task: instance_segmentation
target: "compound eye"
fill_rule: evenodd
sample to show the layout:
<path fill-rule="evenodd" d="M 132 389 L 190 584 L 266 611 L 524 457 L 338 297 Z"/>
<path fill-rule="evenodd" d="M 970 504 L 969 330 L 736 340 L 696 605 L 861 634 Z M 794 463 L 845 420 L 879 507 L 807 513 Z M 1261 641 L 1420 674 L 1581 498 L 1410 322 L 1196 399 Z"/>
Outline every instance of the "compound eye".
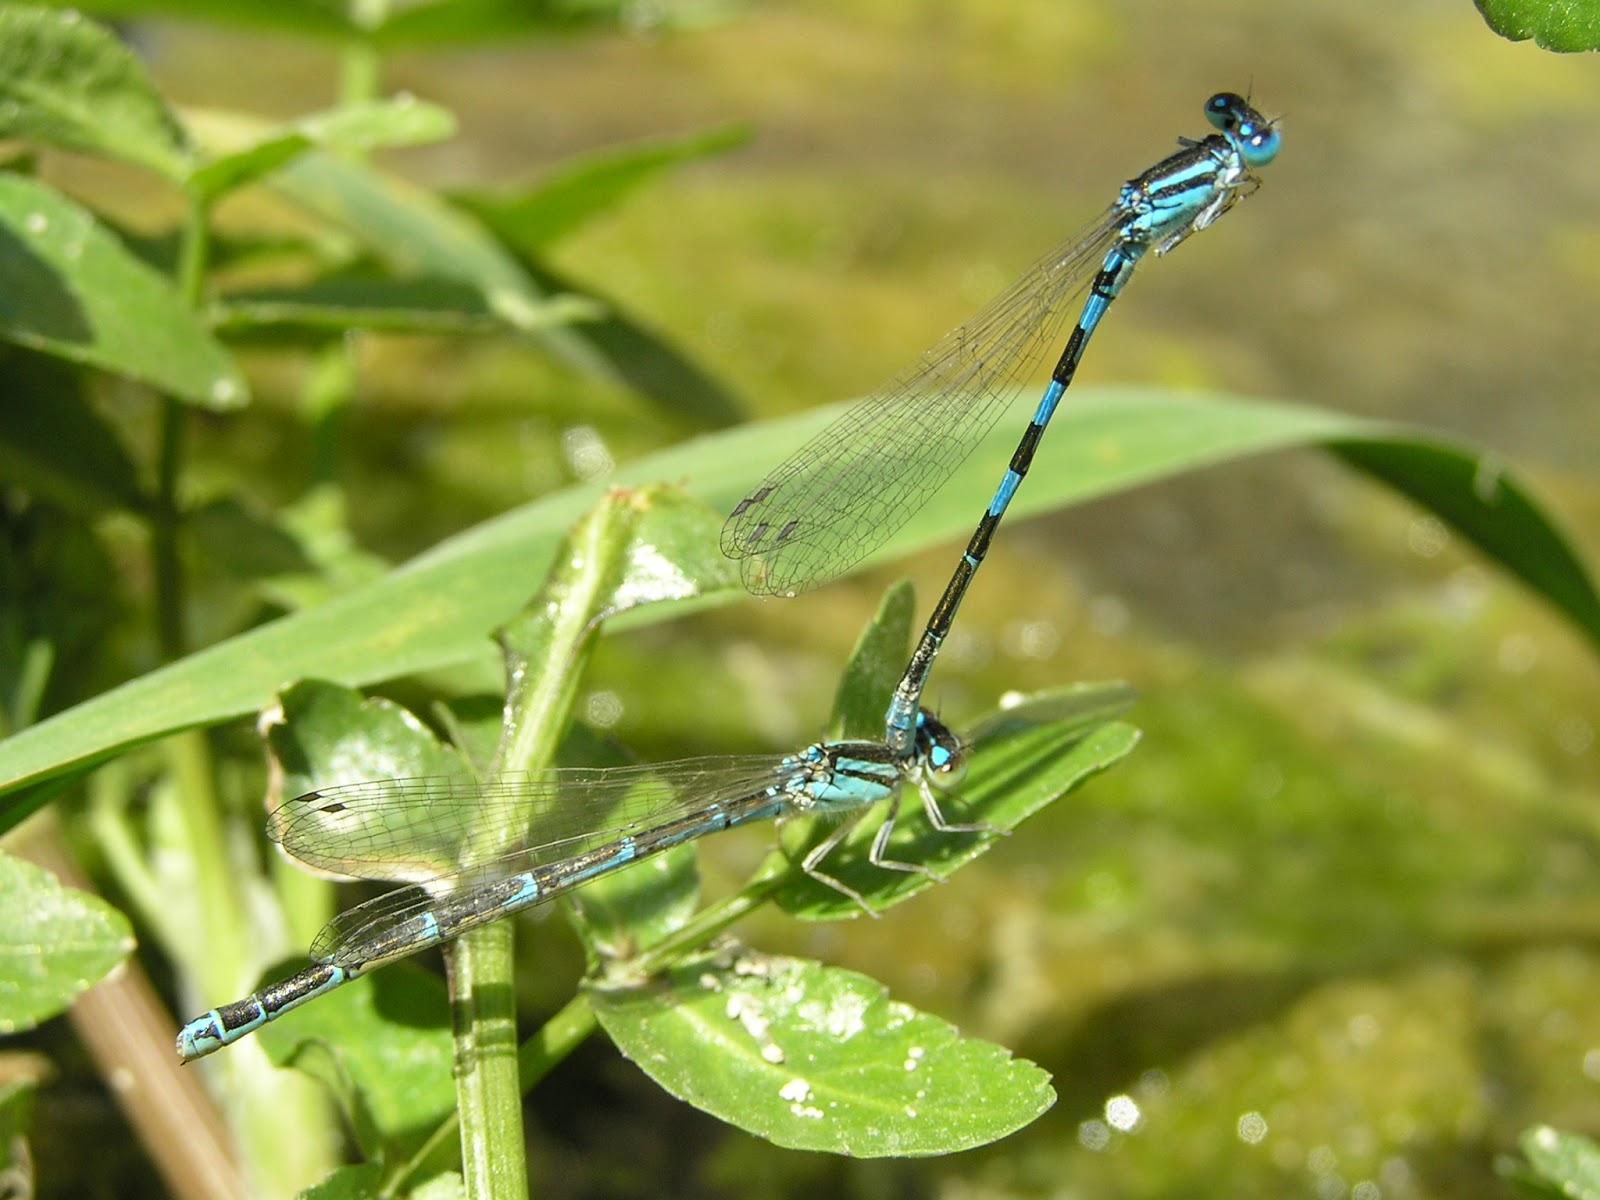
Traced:
<path fill-rule="evenodd" d="M 1215 129 L 1225 133 L 1235 131 L 1244 119 L 1243 115 L 1248 109 L 1248 103 L 1240 94 L 1229 92 L 1223 92 L 1214 95 L 1208 99 L 1205 105 L 1205 116 Z"/>
<path fill-rule="evenodd" d="M 918 717 L 917 729 L 918 751 L 926 777 L 935 787 L 942 788 L 952 786 L 960 780 L 966 769 L 966 757 L 963 745 L 959 738 L 927 711 L 923 710 Z"/>
<path fill-rule="evenodd" d="M 966 773 L 968 763 L 965 749 L 955 735 L 941 727 L 930 740 L 925 756 L 930 782 L 940 790 L 956 786 Z"/>
<path fill-rule="evenodd" d="M 1241 155 L 1250 167 L 1261 167 L 1269 163 L 1277 156 L 1281 143 L 1281 137 L 1275 125 L 1269 124 L 1259 127 L 1248 121 L 1240 125 L 1237 133 Z"/>
<path fill-rule="evenodd" d="M 958 749 L 955 753 L 944 753 L 942 760 L 937 756 L 939 751 L 929 755 L 930 781 L 938 790 L 945 790 L 958 786 L 967 773 L 968 761 L 964 751 Z"/>

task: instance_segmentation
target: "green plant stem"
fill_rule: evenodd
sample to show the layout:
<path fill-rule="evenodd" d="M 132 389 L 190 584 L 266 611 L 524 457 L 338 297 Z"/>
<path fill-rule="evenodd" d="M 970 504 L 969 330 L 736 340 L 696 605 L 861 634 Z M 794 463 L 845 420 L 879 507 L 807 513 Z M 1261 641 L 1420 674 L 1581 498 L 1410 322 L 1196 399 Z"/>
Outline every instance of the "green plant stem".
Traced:
<path fill-rule="evenodd" d="M 210 246 L 209 224 L 211 215 L 209 201 L 196 194 L 188 194 L 184 228 L 180 245 L 176 282 L 180 296 L 191 309 L 198 311 L 202 300 Z"/>
<path fill-rule="evenodd" d="M 341 104 L 353 104 L 371 101 L 378 97 L 381 84 L 383 59 L 380 52 L 366 39 L 358 39 L 347 43 L 340 57 L 339 66 L 339 99 Z M 356 6 L 357 20 L 364 22 L 379 20 L 388 5 L 366 0 Z"/>
<path fill-rule="evenodd" d="M 203 731 L 193 729 L 170 738 L 163 746 L 185 837 L 184 848 L 193 864 L 195 884 L 194 909 L 200 920 L 199 936 L 191 938 L 191 945 L 205 947 L 205 952 L 188 963 L 207 991 L 222 991 L 239 986 L 248 973 L 243 956 L 251 941 L 235 875 L 229 865 L 210 746 Z M 181 942 L 172 949 L 181 956 L 184 948 Z"/>
<path fill-rule="evenodd" d="M 169 395 L 162 398 L 157 468 L 157 491 L 152 523 L 158 633 L 164 659 L 175 662 L 187 652 L 187 633 L 184 620 L 185 592 L 179 550 L 182 516 L 179 492 L 187 427 L 187 410 L 184 404 Z M 201 196 L 187 195 L 186 217 L 180 245 L 176 281 L 180 295 L 191 309 L 200 309 L 209 247 L 209 209 Z"/>
<path fill-rule="evenodd" d="M 587 995 L 580 992 L 546 1022 L 518 1051 L 518 1076 L 521 1093 L 527 1094 L 556 1066 L 562 1062 L 599 1027 Z M 387 1200 L 399 1195 L 410 1181 L 439 1155 L 446 1143 L 455 1138 L 460 1122 L 459 1113 L 453 1113 L 436 1127 L 421 1147 L 384 1182 L 379 1194 Z"/>
<path fill-rule="evenodd" d="M 458 1110 L 460 1120 L 463 1181 L 466 1195 L 484 1200 L 506 1200 L 527 1195 L 527 1169 L 521 1120 L 511 922 L 498 922 L 466 933 L 447 949 L 446 958 L 452 992 L 452 1017 L 455 1030 Z"/>
<path fill-rule="evenodd" d="M 152 519 L 156 620 L 162 656 L 168 662 L 179 660 L 186 653 L 187 637 L 183 615 L 184 593 L 179 552 L 179 532 L 180 518 L 177 495 L 186 425 L 185 405 L 170 396 L 162 397 L 157 470 L 157 497 Z"/>

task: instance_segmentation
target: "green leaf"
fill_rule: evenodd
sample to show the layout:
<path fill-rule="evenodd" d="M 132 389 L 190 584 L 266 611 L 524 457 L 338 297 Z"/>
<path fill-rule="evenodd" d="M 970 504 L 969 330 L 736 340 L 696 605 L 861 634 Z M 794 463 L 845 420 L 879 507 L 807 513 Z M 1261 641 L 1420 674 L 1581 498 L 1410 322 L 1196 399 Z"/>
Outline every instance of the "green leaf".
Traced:
<path fill-rule="evenodd" d="M 1474 0 L 1485 20 L 1494 31 L 1509 40 L 1518 41 L 1533 38 L 1540 48 L 1561 52 L 1595 51 L 1600 48 L 1600 6 L 1586 2 L 1574 3 L 1569 0 Z"/>
<path fill-rule="evenodd" d="M 461 1173 L 454 1171 L 443 1171 L 410 1190 L 408 1195 L 410 1200 L 470 1200 Z"/>
<path fill-rule="evenodd" d="M 0 742 L 0 793 L 71 771 L 173 730 L 232 718 L 264 708 L 284 679 L 317 674 L 355 686 L 466 661 L 481 655 L 486 634 L 509 618 L 550 564 L 564 531 L 600 494 L 601 484 L 583 484 L 548 496 L 456 536 L 376 582 L 215 645 L 72 708 Z M 1013 505 L 1013 519 L 1236 458 L 1294 446 L 1334 444 L 1346 455 L 1355 443 L 1395 448 L 1402 481 L 1409 462 L 1458 461 L 1460 473 L 1429 473 L 1428 488 L 1457 486 L 1449 500 L 1465 528 L 1482 530 L 1496 562 L 1526 578 L 1548 578 L 1539 592 L 1600 646 L 1600 603 L 1583 565 L 1552 519 L 1513 476 L 1499 471 L 1493 495 L 1464 486 L 1485 456 L 1414 429 L 1309 408 L 1123 389 L 1084 389 L 1057 417 L 1044 451 L 1051 469 L 1034 471 Z M 684 479 L 717 511 L 727 511 L 774 464 L 842 411 L 836 408 L 699 438 L 619 470 L 617 484 Z M 870 561 L 879 561 L 969 533 L 976 513 L 1008 460 L 1027 414 L 1020 412 L 984 441 L 947 485 Z M 738 600 L 743 592 L 728 585 L 695 600 L 651 606 L 623 622 L 654 620 L 710 602 Z M 1523 546 L 1554 547 L 1530 560 Z M 13 814 L 0 806 L 0 828 Z"/>
<path fill-rule="evenodd" d="M 739 950 L 687 963 L 653 984 L 626 990 L 594 990 L 590 996 L 598 1019 L 619 1048 L 667 1091 L 704 1111 L 780 1146 L 860 1157 L 909 1157 L 951 1153 L 993 1142 L 1028 1124 L 1050 1107 L 1055 1098 L 1045 1072 L 997 1045 L 962 1036 L 955 1027 L 889 998 L 880 984 L 864 976 L 804 960 L 769 957 Z"/>
<path fill-rule="evenodd" d="M 853 650 L 836 691 L 829 728 L 831 736 L 842 739 L 875 739 L 884 735 L 884 716 L 894 689 L 905 667 L 912 624 L 915 617 L 915 592 L 908 581 L 902 581 L 887 590 L 875 615 L 866 627 Z"/>
<path fill-rule="evenodd" d="M 1592 578 L 1569 538 L 1493 453 L 1475 454 L 1439 441 L 1370 441 L 1331 444 L 1338 457 L 1390 486 L 1455 527 L 1486 554 L 1583 627 L 1593 641 L 1600 641 L 1600 617 Z"/>
<path fill-rule="evenodd" d="M 656 34 L 700 28 L 725 21 L 738 8 L 732 0 L 675 0 L 670 4 L 651 3 L 644 0 L 422 0 L 418 3 L 388 7 L 386 19 L 370 34 L 379 45 L 388 48 L 418 46 L 433 49 L 449 43 L 477 44 L 496 43 L 514 37 L 569 35 L 587 32 L 624 31 Z"/>
<path fill-rule="evenodd" d="M 98 897 L 63 887 L 55 876 L 32 864 L 6 854 L 0 854 L 0 909 L 7 917 L 0 935 L 0 1033 L 26 1030 L 59 1013 L 130 955 L 135 944 L 126 918 Z"/>
<path fill-rule="evenodd" d="M 186 169 L 187 150 L 182 131 L 140 63 L 107 29 L 75 12 L 12 4 L 0 8 L 0 136 L 29 139 L 69 150 L 134 163 L 177 183 Z"/>
<path fill-rule="evenodd" d="M 192 511 L 189 516 L 188 529 L 195 545 L 209 566 L 235 580 L 248 580 L 309 571 L 312 565 L 295 538 L 237 499 L 225 498 L 206 503 Z"/>
<path fill-rule="evenodd" d="M 209 202 L 273 172 L 314 147 L 362 150 L 430 143 L 454 136 L 455 117 L 444 108 L 405 96 L 387 100 L 347 105 L 296 120 L 287 126 L 265 129 L 249 144 L 211 159 L 193 169 L 186 182 L 192 193 Z"/>
<path fill-rule="evenodd" d="M 78 3 L 74 0 L 51 0 L 55 5 L 92 12 L 108 18 L 120 17 L 146 19 L 163 14 L 189 21 L 207 21 L 244 27 L 344 38 L 359 31 L 346 14 L 347 5 L 326 0 L 92 0 L 88 3 Z"/>
<path fill-rule="evenodd" d="M 1550 1194 L 1568 1197 L 1572 1200 L 1600 1200 L 1600 1146 L 1587 1137 L 1546 1126 L 1539 1126 L 1525 1132 L 1518 1142 L 1531 1167 L 1535 1178 L 1549 1184 Z"/>
<path fill-rule="evenodd" d="M 28 1134 L 33 1124 L 36 1089 L 47 1081 L 41 1068 L 29 1071 L 19 1061 L 17 1074 L 37 1076 L 33 1078 L 14 1078 L 0 1085 L 0 1177 L 17 1196 L 33 1195 L 34 1162 L 28 1141 Z"/>
<path fill-rule="evenodd" d="M 671 485 L 660 485 L 629 491 L 614 489 L 563 540 L 547 583 L 500 636 L 512 685 L 507 707 L 516 716 L 528 704 L 524 679 L 530 671 L 558 655 L 576 655 L 578 648 L 602 623 L 647 606 L 698 598 L 707 592 L 734 587 L 738 571 L 716 548 L 722 517 Z M 523 762 L 505 762 L 507 769 L 523 769 Z"/>
<path fill-rule="evenodd" d="M 441 979 L 408 963 L 398 963 L 332 991 L 312 1005 L 285 1014 L 255 1034 L 276 1066 L 291 1066 L 321 1081 L 337 1098 L 365 1150 L 374 1157 L 414 1151 L 436 1123 L 455 1108 L 452 1074 L 453 1048 L 448 1026 L 448 999 Z"/>
<path fill-rule="evenodd" d="M 903 788 L 895 828 L 884 855 L 888 860 L 922 864 L 931 874 L 881 869 L 870 862 L 867 853 L 881 821 L 865 819 L 823 863 L 820 870 L 862 895 L 873 910 L 881 912 L 931 887 L 986 851 L 1001 837 L 1031 816 L 1129 755 L 1139 740 L 1138 730 L 1109 718 L 1129 706 L 1131 694 L 1124 684 L 1095 684 L 1070 689 L 1071 707 L 1063 706 L 1063 692 L 1035 702 L 1034 717 L 1042 715 L 1049 723 L 1035 726 L 1023 709 L 1013 709 L 967 746 L 969 766 L 964 779 L 939 797 L 947 821 L 990 825 L 995 833 L 946 833 L 932 828 L 913 788 Z M 808 920 L 856 919 L 862 912 L 855 900 L 795 869 L 775 893 L 776 902 L 787 911 Z M 797 863 L 828 829 L 822 822 L 792 821 L 783 828 L 780 839 L 791 860 Z"/>
<path fill-rule="evenodd" d="M 425 189 L 384 173 L 369 163 L 353 161 L 313 149 L 281 167 L 270 179 L 275 190 L 349 234 L 397 274 L 465 283 L 479 290 L 492 312 L 517 329 L 538 329 L 548 323 L 543 311 L 547 300 L 518 266 L 476 222 Z M 242 114 L 209 111 L 192 117 L 193 128 L 211 153 L 223 154 L 245 149 L 273 132 L 264 122 Z"/>
<path fill-rule="evenodd" d="M 299 1193 L 298 1200 L 378 1200 L 383 1194 L 380 1187 L 382 1176 L 382 1165 L 377 1163 L 361 1163 L 336 1168 L 315 1185 Z"/>
<path fill-rule="evenodd" d="M 0 355 L 0 445 L 0 475 L 10 483 L 47 496 L 63 508 L 82 514 L 97 514 L 106 509 L 142 510 L 145 504 L 136 467 L 115 430 L 83 397 L 83 376 L 50 356 L 14 351 Z"/>
<path fill-rule="evenodd" d="M 413 714 L 387 699 L 362 697 L 358 692 L 325 681 L 305 679 L 283 691 L 279 713 L 267 730 L 267 743 L 278 769 L 282 797 L 296 797 L 318 789 L 382 779 L 470 775 L 469 767 L 454 749 L 439 742 Z M 414 812 L 415 821 L 401 820 L 403 814 L 380 814 L 367 810 L 362 814 L 369 825 L 357 830 L 348 815 L 338 824 L 313 869 L 394 882 L 426 881 L 461 869 L 470 831 L 426 820 L 426 812 Z M 359 869 L 339 865 L 339 847 L 356 845 L 364 852 L 366 865 Z M 373 858 L 392 858 L 392 872 L 373 868 Z M 275 821 L 285 810 L 274 809 Z"/>
<path fill-rule="evenodd" d="M 536 185 L 518 188 L 456 190 L 450 198 L 473 214 L 510 247 L 523 255 L 538 256 L 554 242 L 566 237 L 597 216 L 607 212 L 668 169 L 741 146 L 751 139 L 746 126 L 728 126 L 673 138 L 660 138 L 611 148 L 569 160 Z"/>
<path fill-rule="evenodd" d="M 638 388 L 707 424 L 728 423 L 739 411 L 726 393 L 678 355 L 632 323 L 616 318 L 599 320 L 578 330 L 567 325 L 576 316 L 592 317 L 599 304 L 591 290 L 587 299 L 564 294 L 571 290 L 554 273 L 518 258 L 469 214 L 445 204 L 432 193 L 381 172 L 371 166 L 311 150 L 272 177 L 272 186 L 296 203 L 347 233 L 389 270 L 402 277 L 472 288 L 492 315 L 509 328 L 530 332 L 547 352 L 570 368 L 611 382 Z M 267 131 L 263 123 L 242 115 L 210 112 L 191 118 L 197 134 L 215 153 L 251 144 Z"/>
<path fill-rule="evenodd" d="M 229 294 L 218 301 L 214 321 L 219 330 L 236 335 L 276 327 L 293 327 L 339 335 L 353 329 L 408 333 L 486 333 L 507 331 L 509 325 L 490 309 L 479 290 L 464 283 L 435 279 L 394 279 L 343 275 L 327 277 L 298 287 L 254 290 Z M 552 325 L 595 318 L 602 311 L 595 303 L 580 296 L 558 293 L 541 305 L 539 317 Z"/>
<path fill-rule="evenodd" d="M 168 280 L 134 257 L 84 209 L 40 181 L 0 174 L 0 275 L 7 283 L 0 291 L 0 337 L 54 356 L 139 380 L 199 406 L 220 410 L 241 406 L 247 399 L 246 386 L 230 357 L 182 302 Z"/>

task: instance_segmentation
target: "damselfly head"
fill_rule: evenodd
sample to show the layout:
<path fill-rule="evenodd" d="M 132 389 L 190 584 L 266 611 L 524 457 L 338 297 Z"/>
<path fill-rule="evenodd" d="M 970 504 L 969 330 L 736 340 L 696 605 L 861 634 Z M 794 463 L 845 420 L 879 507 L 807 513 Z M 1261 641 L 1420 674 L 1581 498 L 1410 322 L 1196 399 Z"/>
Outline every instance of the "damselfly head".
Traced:
<path fill-rule="evenodd" d="M 1234 145 L 1247 166 L 1255 169 L 1273 162 L 1282 144 L 1275 122 L 1267 119 L 1254 109 L 1246 98 L 1236 93 L 1222 92 L 1214 95 L 1206 102 L 1205 111 L 1208 121 Z"/>
<path fill-rule="evenodd" d="M 924 709 L 919 711 L 916 736 L 917 756 L 923 764 L 928 780 L 941 789 L 955 786 L 965 774 L 967 761 L 965 749 L 959 737 L 928 711 Z"/>

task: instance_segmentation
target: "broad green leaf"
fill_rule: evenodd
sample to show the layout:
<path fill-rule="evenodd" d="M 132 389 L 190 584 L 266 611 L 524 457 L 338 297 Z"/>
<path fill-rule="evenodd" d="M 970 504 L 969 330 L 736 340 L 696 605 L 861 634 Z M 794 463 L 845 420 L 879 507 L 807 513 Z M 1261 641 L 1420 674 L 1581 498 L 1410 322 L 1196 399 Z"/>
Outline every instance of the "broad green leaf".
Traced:
<path fill-rule="evenodd" d="M 0 355 L 0 445 L 0 478 L 46 496 L 70 511 L 91 515 L 113 507 L 137 511 L 145 507 L 137 469 L 115 430 L 83 397 L 83 376 L 49 355 L 13 351 Z"/>
<path fill-rule="evenodd" d="M 337 1168 L 316 1184 L 300 1193 L 298 1200 L 379 1200 L 383 1193 L 381 1189 L 382 1167 L 377 1163 L 361 1163 Z"/>
<path fill-rule="evenodd" d="M 566 161 L 537 184 L 519 188 L 457 190 L 451 193 L 452 200 L 476 216 L 505 243 L 524 255 L 536 256 L 595 217 L 613 210 L 620 202 L 670 168 L 732 149 L 750 141 L 750 131 L 745 126 L 729 126 L 679 137 L 656 139 L 610 148 Z"/>
<path fill-rule="evenodd" d="M 326 0 L 92 0 L 88 3 L 79 3 L 75 0 L 50 0 L 51 6 L 87 11 L 109 18 L 146 19 L 163 14 L 189 21 L 206 21 L 310 35 L 344 38 L 358 31 L 347 15 L 345 4 Z"/>
<path fill-rule="evenodd" d="M 905 667 L 916 602 L 914 588 L 905 580 L 886 591 L 877 612 L 864 630 L 853 651 L 837 688 L 829 727 L 831 737 L 876 739 L 884 735 L 884 715 L 891 695 Z"/>
<path fill-rule="evenodd" d="M 208 202 L 271 173 L 313 147 L 367 150 L 385 147 L 416 145 L 445 139 L 455 134 L 454 116 L 444 108 L 405 96 L 387 100 L 348 105 L 296 120 L 285 126 L 263 130 L 252 143 L 207 161 L 193 169 L 186 182 L 192 192 Z"/>
<path fill-rule="evenodd" d="M 10 3 L 0 9 L 0 136 L 28 139 L 64 149 L 131 162 L 178 183 L 186 168 L 187 152 L 182 131 L 140 63 L 108 29 L 73 12 Z"/>
<path fill-rule="evenodd" d="M 1546 1126 L 1540 1126 L 1527 1131 L 1519 1140 L 1519 1145 L 1532 1168 L 1535 1178 L 1549 1184 L 1550 1194 L 1568 1197 L 1572 1200 L 1600 1200 L 1600 1146 L 1588 1137 Z"/>
<path fill-rule="evenodd" d="M 0 337 L 45 353 L 141 381 L 197 405 L 220 410 L 238 407 L 247 401 L 246 386 L 230 357 L 182 302 L 168 280 L 131 255 L 88 211 L 39 181 L 0 174 L 0 280 Z"/>
<path fill-rule="evenodd" d="M 1505 38 L 1516 41 L 1532 38 L 1540 48 L 1561 52 L 1595 51 L 1600 48 L 1600 6 L 1584 2 L 1574 3 L 1569 0 L 1475 0 L 1480 11 L 1491 28 Z"/>
<path fill-rule="evenodd" d="M 213 324 L 222 331 L 236 335 L 293 326 L 337 336 L 353 329 L 408 333 L 487 333 L 508 331 L 508 324 L 490 309 L 479 290 L 455 281 L 432 279 L 394 279 L 340 275 L 317 280 L 302 286 L 232 293 L 218 300 Z M 602 310 L 591 301 L 577 295 L 557 294 L 541 306 L 539 318 L 553 325 L 595 318 Z"/>
<path fill-rule="evenodd" d="M 321 680 L 305 680 L 286 688 L 266 737 L 278 771 L 283 800 L 319 789 L 374 780 L 471 775 L 467 765 L 455 750 L 439 742 L 413 714 L 388 700 L 363 697 L 355 691 Z M 381 814 L 362 811 L 366 825 L 358 828 L 349 814 L 333 825 L 311 869 L 399 882 L 426 881 L 460 869 L 472 831 L 424 819 L 408 822 L 393 814 L 381 821 Z M 366 857 L 362 865 L 340 864 L 340 846 L 357 846 Z M 393 869 L 378 870 L 371 863 L 388 856 Z M 274 822 L 287 812 L 279 807 L 273 811 Z"/>
<path fill-rule="evenodd" d="M 939 798 L 947 822 L 989 824 L 994 833 L 947 833 L 932 828 L 914 788 L 903 786 L 894 832 L 885 851 L 887 860 L 922 864 L 931 874 L 881 869 L 869 861 L 867 852 L 881 822 L 876 816 L 862 822 L 819 868 L 863 896 L 874 911 L 882 911 L 914 896 L 988 850 L 1000 836 L 1127 756 L 1138 742 L 1138 730 L 1109 718 L 1126 709 L 1132 698 L 1124 684 L 1099 684 L 1072 690 L 1076 712 L 1038 727 L 1010 712 L 1012 722 L 997 722 L 968 746 L 969 764 L 966 776 Z M 778 905 L 809 920 L 857 919 L 862 913 L 854 899 L 795 870 L 775 894 Z M 827 826 L 796 821 L 783 828 L 781 841 L 793 862 L 825 835 Z"/>
<path fill-rule="evenodd" d="M 1030 1123 L 1055 1102 L 1046 1072 L 995 1044 L 964 1037 L 954 1026 L 890 999 L 881 985 L 865 976 L 803 960 L 769 957 L 737 949 L 687 963 L 658 981 L 635 989 L 591 991 L 596 1016 L 622 1052 L 669 1092 L 708 1113 L 781 1146 L 867 1158 L 947 1154 L 993 1142 Z"/>
<path fill-rule="evenodd" d="M 275 1064 L 293 1067 L 323 1082 L 338 1100 L 364 1148 L 373 1155 L 415 1150 L 432 1126 L 454 1109 L 455 1098 L 452 1079 L 453 1046 L 448 1027 L 448 1000 L 442 979 L 409 963 L 397 963 L 336 989 L 303 1008 L 287 1013 L 255 1034 Z"/>
<path fill-rule="evenodd" d="M 75 769 L 177 729 L 228 719 L 264 708 L 284 679 L 318 674 L 354 686 L 465 661 L 481 655 L 485 636 L 515 613 L 546 570 L 566 529 L 601 493 L 593 482 L 563 490 L 464 532 L 377 581 L 204 650 L 79 705 L 0 742 L 0 791 L 11 791 Z M 1512 474 L 1497 471 L 1493 493 L 1463 485 L 1487 457 L 1421 430 L 1310 408 L 1124 389 L 1086 389 L 1058 415 L 1041 456 L 1051 468 L 1035 470 L 1013 504 L 1013 519 L 1236 458 L 1294 446 L 1333 445 L 1347 455 L 1355 444 L 1385 447 L 1391 479 L 1426 496 L 1448 488 L 1453 519 L 1504 568 L 1530 581 L 1542 596 L 1600 646 L 1600 602 L 1584 566 L 1553 521 Z M 836 408 L 703 437 L 619 469 L 617 484 L 683 479 L 717 511 L 726 511 L 773 465 L 842 411 Z M 1019 411 L 988 437 L 944 488 L 871 561 L 881 561 L 939 541 L 964 538 L 1008 459 L 1027 414 Z M 657 620 L 679 611 L 680 605 L 662 603 L 623 620 Z M 740 599 L 741 591 L 728 586 L 680 607 Z M 1435 469 L 1441 459 L 1461 464 L 1458 476 Z M 1543 547 L 1530 559 L 1523 546 Z M 0 808 L 0 828 L 12 815 Z"/>
<path fill-rule="evenodd" d="M 0 909 L 7 917 L 0 935 L 0 1032 L 10 1033 L 28 1029 L 64 1010 L 77 997 L 109 973 L 133 951 L 135 943 L 125 917 L 102 900 L 87 893 L 63 887 L 53 874 L 25 861 L 0 852 Z"/>

